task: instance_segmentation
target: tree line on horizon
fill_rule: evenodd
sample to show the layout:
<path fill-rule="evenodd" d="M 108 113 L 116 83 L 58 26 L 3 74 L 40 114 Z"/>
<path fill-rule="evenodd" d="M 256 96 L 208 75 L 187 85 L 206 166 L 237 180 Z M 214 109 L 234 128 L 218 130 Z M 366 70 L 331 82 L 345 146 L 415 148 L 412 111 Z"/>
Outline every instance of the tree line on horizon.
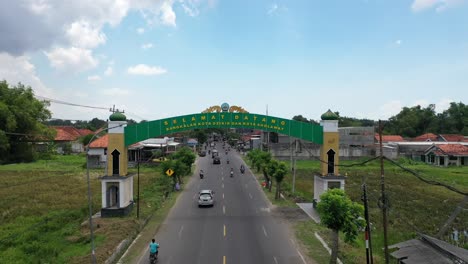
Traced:
<path fill-rule="evenodd" d="M 52 114 L 48 108 L 49 102 L 35 98 L 34 92 L 30 86 L 26 86 L 20 83 L 14 86 L 9 85 L 6 81 L 0 81 L 0 163 L 30 161 L 35 160 L 35 154 L 31 142 L 38 141 L 53 141 L 55 131 L 49 126 L 73 126 L 79 128 L 87 128 L 94 131 L 104 126 L 107 121 L 95 118 L 89 121 L 75 121 L 56 119 L 51 119 Z M 436 113 L 434 104 L 424 107 L 419 106 L 405 107 L 396 115 L 385 121 L 384 134 L 394 134 L 406 137 L 415 137 L 425 133 L 444 134 L 459 134 L 468 135 L 468 104 L 452 102 L 449 108 L 441 113 Z M 336 112 L 339 117 L 339 127 L 358 126 L 376 126 L 375 120 L 357 118 L 341 116 Z M 301 115 L 295 115 L 292 120 L 314 123 L 318 123 Z M 130 118 L 129 123 L 138 123 Z M 147 122 L 145 119 L 139 122 Z"/>
<path fill-rule="evenodd" d="M 431 104 L 425 107 L 419 105 L 411 107 L 403 107 L 401 111 L 396 115 L 391 117 L 387 120 L 382 121 L 384 122 L 383 134 L 390 135 L 399 135 L 406 138 L 413 138 L 426 133 L 443 134 L 459 134 L 468 136 L 468 106 L 461 102 L 451 102 L 449 108 L 440 113 L 436 113 L 435 108 L 436 104 Z M 370 127 L 368 126 L 378 127 L 378 121 L 369 119 L 361 119 L 350 117 L 340 116 L 339 112 L 335 112 L 339 117 L 338 121 L 339 127 Z M 305 118 L 301 115 L 295 115 L 292 120 L 319 124 L 314 120 Z"/>

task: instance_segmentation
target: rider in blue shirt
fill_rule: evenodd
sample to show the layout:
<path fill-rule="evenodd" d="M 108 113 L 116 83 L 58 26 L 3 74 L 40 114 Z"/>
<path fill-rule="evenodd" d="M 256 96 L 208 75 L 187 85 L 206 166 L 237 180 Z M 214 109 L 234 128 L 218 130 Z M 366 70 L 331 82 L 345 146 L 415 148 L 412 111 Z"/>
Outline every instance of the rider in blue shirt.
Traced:
<path fill-rule="evenodd" d="M 152 241 L 149 246 L 150 248 L 150 254 L 155 254 L 157 257 L 158 253 L 159 244 L 155 242 L 155 239 L 152 239 Z"/>

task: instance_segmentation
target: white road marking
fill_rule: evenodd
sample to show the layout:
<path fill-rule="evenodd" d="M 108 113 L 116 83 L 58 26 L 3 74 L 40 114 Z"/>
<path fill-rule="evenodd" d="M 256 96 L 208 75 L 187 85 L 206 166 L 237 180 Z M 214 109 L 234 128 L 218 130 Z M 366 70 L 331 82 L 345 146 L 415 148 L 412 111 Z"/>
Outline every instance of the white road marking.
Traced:
<path fill-rule="evenodd" d="M 171 255 L 167 263 L 170 264 L 172 260 L 172 256 Z"/>
<path fill-rule="evenodd" d="M 265 227 L 262 225 L 263 231 L 266 237 L 268 237 Z"/>
<path fill-rule="evenodd" d="M 224 192 L 222 196 L 223 198 L 224 200 Z"/>
<path fill-rule="evenodd" d="M 330 255 L 331 255 L 331 250 L 326 243 L 322 238 L 316 231 L 314 234 L 317 239 L 322 243 L 323 247 L 327 250 Z M 342 264 L 341 260 L 339 259 L 337 259 L 337 263 Z"/>
<path fill-rule="evenodd" d="M 305 264 L 307 264 L 304 258 L 300 252 L 299 251 L 298 249 L 297 251 L 298 253 L 304 263 Z"/>
<path fill-rule="evenodd" d="M 273 256 L 275 263 L 278 264 L 278 262 L 275 256 Z"/>
<path fill-rule="evenodd" d="M 249 192 L 250 199 L 253 199 L 253 197 Z"/>
<path fill-rule="evenodd" d="M 224 188 L 224 182 L 222 185 L 222 188 Z"/>
<path fill-rule="evenodd" d="M 225 214 L 225 206 L 223 204 L 223 214 Z"/>
<path fill-rule="evenodd" d="M 180 229 L 178 234 L 180 239 L 182 232 L 184 228 L 183 224 Z"/>

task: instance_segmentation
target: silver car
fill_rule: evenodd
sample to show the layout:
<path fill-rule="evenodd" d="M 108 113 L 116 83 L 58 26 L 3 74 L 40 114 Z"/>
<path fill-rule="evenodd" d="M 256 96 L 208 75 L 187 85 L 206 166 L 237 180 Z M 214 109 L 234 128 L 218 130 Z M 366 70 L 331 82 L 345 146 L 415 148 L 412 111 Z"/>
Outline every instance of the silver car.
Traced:
<path fill-rule="evenodd" d="M 214 206 L 214 191 L 210 190 L 201 190 L 199 193 L 198 205 L 199 207 L 204 206 Z"/>

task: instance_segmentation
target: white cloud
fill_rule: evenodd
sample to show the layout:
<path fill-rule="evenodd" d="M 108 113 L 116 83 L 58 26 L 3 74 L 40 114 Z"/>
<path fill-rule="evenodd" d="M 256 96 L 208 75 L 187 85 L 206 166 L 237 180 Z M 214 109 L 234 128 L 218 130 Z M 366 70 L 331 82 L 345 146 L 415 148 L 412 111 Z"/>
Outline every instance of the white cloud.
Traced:
<path fill-rule="evenodd" d="M 137 28 L 137 33 L 139 34 L 143 34 L 145 31 L 145 29 L 140 27 L 141 28 Z"/>
<path fill-rule="evenodd" d="M 145 50 L 148 49 L 149 49 L 153 47 L 153 44 L 151 43 L 146 43 L 142 45 L 141 48 Z"/>
<path fill-rule="evenodd" d="M 277 11 L 278 9 L 278 5 L 275 3 L 271 5 L 268 9 L 267 13 L 270 15 L 271 15 Z"/>
<path fill-rule="evenodd" d="M 425 99 L 420 99 L 415 101 L 411 104 L 410 108 L 411 107 L 420 105 L 418 106 L 421 106 L 423 108 L 427 107 L 430 103 Z"/>
<path fill-rule="evenodd" d="M 26 6 L 35 14 L 40 15 L 46 13 L 51 7 L 49 3 L 45 0 L 34 0 L 30 1 L 30 6 Z"/>
<path fill-rule="evenodd" d="M 465 0 L 414 0 L 411 6 L 412 10 L 415 12 L 419 12 L 428 9 L 435 8 L 437 12 L 441 12 L 449 8 L 452 8 L 460 5 L 467 1 Z"/>
<path fill-rule="evenodd" d="M 67 30 L 66 34 L 70 41 L 72 46 L 84 48 L 94 48 L 101 44 L 104 44 L 106 41 L 106 37 L 104 33 L 102 33 L 100 28 L 92 25 L 86 21 L 78 21 L 72 23 Z"/>
<path fill-rule="evenodd" d="M 119 96 L 125 96 L 130 94 L 130 91 L 125 89 L 117 88 L 112 88 L 110 89 L 105 89 L 100 91 L 100 93 L 104 95 Z"/>
<path fill-rule="evenodd" d="M 125 18 L 130 11 L 139 11 L 148 23 L 159 23 L 170 26 L 176 26 L 176 15 L 173 10 L 174 0 L 86 0 L 74 1 L 52 0 L 19 0 L 15 1 L 0 1 L 0 16 L 3 20 L 0 24 L 0 32 L 18 32 L 14 34 L 5 34 L 0 42 L 0 51 L 5 51 L 10 54 L 22 55 L 27 51 L 49 50 L 55 47 L 65 47 L 94 48 L 107 42 L 102 30 L 105 25 L 116 26 Z"/>
<path fill-rule="evenodd" d="M 183 9 L 186 14 L 190 16 L 194 17 L 199 15 L 199 11 L 197 7 L 197 4 L 200 2 L 196 0 L 181 0 L 180 2 Z"/>
<path fill-rule="evenodd" d="M 113 68 L 110 66 L 108 66 L 105 71 L 104 74 L 106 76 L 111 76 L 113 73 Z"/>
<path fill-rule="evenodd" d="M 172 3 L 168 2 L 164 2 L 161 6 L 161 13 L 160 18 L 163 24 L 175 27 L 176 25 L 176 15 L 173 10 L 172 7 Z"/>
<path fill-rule="evenodd" d="M 91 75 L 93 76 L 88 76 L 87 80 L 90 81 L 100 81 L 101 79 L 102 78 L 98 75 Z"/>
<path fill-rule="evenodd" d="M 76 72 L 81 72 L 90 69 L 94 68 L 98 65 L 99 61 L 92 56 L 92 50 L 80 48 L 72 47 L 67 49 L 65 48 L 56 48 L 49 52 L 45 52 L 50 62 L 52 67 L 63 71 Z"/>
<path fill-rule="evenodd" d="M 450 103 L 452 102 L 456 102 L 454 100 L 446 98 L 442 99 L 436 103 L 436 112 L 441 113 L 445 110 L 446 110 L 450 107 Z"/>
<path fill-rule="evenodd" d="M 380 108 L 380 114 L 381 118 L 383 118 L 387 119 L 399 113 L 403 107 L 401 101 L 397 100 L 393 100 L 383 104 Z"/>
<path fill-rule="evenodd" d="M 22 84 L 30 86 L 34 90 L 36 95 L 39 95 L 48 97 L 53 95 L 53 91 L 45 86 L 37 75 L 35 71 L 35 66 L 29 61 L 30 57 L 24 56 L 15 57 L 5 53 L 0 53 L 0 81 L 5 80 L 11 85 L 15 85 L 21 82 Z"/>
<path fill-rule="evenodd" d="M 157 66 L 150 66 L 143 64 L 138 64 L 138 65 L 131 67 L 129 67 L 127 71 L 129 74 L 138 75 L 161 75 L 167 73 L 167 70 L 161 67 Z"/>
<path fill-rule="evenodd" d="M 400 40 L 396 40 L 395 43 L 397 46 L 401 46 L 402 44 L 402 40 L 398 39 Z"/>

